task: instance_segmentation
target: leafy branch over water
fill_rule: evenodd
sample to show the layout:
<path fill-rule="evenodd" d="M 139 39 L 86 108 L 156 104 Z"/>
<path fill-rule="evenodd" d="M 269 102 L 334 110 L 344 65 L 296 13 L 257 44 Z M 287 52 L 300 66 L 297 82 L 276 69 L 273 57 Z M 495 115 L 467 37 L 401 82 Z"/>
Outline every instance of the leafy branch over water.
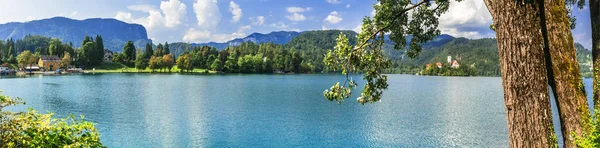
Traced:
<path fill-rule="evenodd" d="M 378 0 L 379 4 L 374 6 L 376 14 L 373 18 L 367 17 L 363 18 L 362 32 L 357 36 L 358 44 L 354 47 L 349 44 L 346 36 L 342 34 L 338 35 L 337 44 L 333 51 L 329 51 L 324 60 L 326 66 L 335 70 L 341 71 L 346 77 L 344 84 L 340 85 L 337 83 L 328 90 L 324 90 L 324 96 L 331 101 L 335 100 L 339 103 L 351 96 L 351 89 L 356 88 L 356 83 L 347 76 L 352 72 L 356 72 L 364 73 L 363 78 L 366 82 L 360 97 L 356 100 L 361 104 L 378 102 L 381 99 L 383 91 L 387 89 L 387 76 L 383 75 L 382 71 L 390 67 L 390 62 L 384 53 L 382 49 L 386 39 L 384 34 L 389 34 L 389 39 L 396 43 L 393 49 L 400 50 L 407 48 L 407 35 L 411 35 L 410 42 L 406 51 L 408 56 L 412 58 L 416 57 L 422 49 L 421 44 L 431 40 L 441 34 L 437 28 L 439 15 L 448 10 L 449 5 L 449 1 L 445 0 L 435 1 L 435 6 L 428 0 L 423 0 L 414 4 L 409 0 Z"/>

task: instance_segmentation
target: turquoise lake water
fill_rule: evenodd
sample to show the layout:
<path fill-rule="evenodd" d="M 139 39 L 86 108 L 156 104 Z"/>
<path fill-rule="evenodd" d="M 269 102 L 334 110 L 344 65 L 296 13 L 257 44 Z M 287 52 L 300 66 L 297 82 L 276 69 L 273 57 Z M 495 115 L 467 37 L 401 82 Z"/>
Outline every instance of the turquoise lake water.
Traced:
<path fill-rule="evenodd" d="M 227 75 L 133 74 L 94 74 L 96 75 L 35 76 L 28 78 L 8 78 L 0 79 L 0 90 L 6 95 L 23 98 L 28 104 L 10 110 L 21 110 L 32 108 L 41 111 L 55 112 L 58 117 L 83 114 L 86 120 L 95 122 L 102 135 L 102 143 L 110 147 L 508 147 L 508 138 L 501 83 L 501 79 L 497 77 L 434 77 L 403 75 L 389 75 L 389 88 L 384 94 L 382 101 L 374 104 L 361 105 L 356 102 L 360 89 L 355 90 L 353 97 L 340 104 L 326 100 L 321 93 L 334 83 L 343 79 L 341 75 Z M 354 79 L 362 79 L 357 74 Z M 589 84 L 590 79 L 584 81 Z"/>

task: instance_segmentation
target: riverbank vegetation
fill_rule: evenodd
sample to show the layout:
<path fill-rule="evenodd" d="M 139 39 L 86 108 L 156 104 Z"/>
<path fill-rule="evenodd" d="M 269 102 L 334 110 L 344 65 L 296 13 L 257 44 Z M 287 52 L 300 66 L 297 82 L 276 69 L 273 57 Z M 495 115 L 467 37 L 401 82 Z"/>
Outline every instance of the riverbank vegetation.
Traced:
<path fill-rule="evenodd" d="M 7 107 L 26 104 L 19 98 L 12 98 L 0 94 L 0 146 L 3 147 L 104 147 L 100 141 L 100 135 L 92 122 L 85 121 L 83 117 L 77 118 L 72 115 L 64 118 L 55 118 L 53 113 L 42 114 L 32 109 L 21 112 L 16 112 L 8 111 Z"/>
<path fill-rule="evenodd" d="M 61 68 L 78 67 L 100 73 L 105 72 L 132 72 L 149 73 L 154 72 L 225 73 L 328 73 L 334 71 L 324 65 L 323 60 L 325 54 L 335 46 L 335 40 L 340 33 L 346 34 L 351 45 L 356 44 L 357 33 L 351 31 L 325 30 L 323 31 L 306 31 L 295 37 L 287 44 L 260 43 L 246 42 L 220 50 L 214 47 L 204 46 L 192 46 L 186 43 L 159 43 L 158 45 L 148 44 L 144 47 L 137 47 L 131 42 L 127 42 L 120 52 L 110 52 L 104 49 L 102 36 L 91 37 L 85 36 L 80 48 L 74 48 L 72 43 L 64 43 L 59 40 L 40 36 L 32 35 L 16 41 L 10 39 L 6 41 L 0 41 L 0 58 L 4 64 L 22 67 L 37 64 L 37 59 L 42 55 L 55 55 L 66 60 L 60 66 Z M 435 75 L 446 76 L 500 76 L 496 39 L 475 39 L 456 38 L 446 35 L 442 35 L 433 40 L 422 44 L 423 49 L 419 56 L 410 59 L 405 51 L 394 50 L 395 43 L 390 41 L 387 37 L 383 47 L 384 55 L 390 59 L 390 67 L 384 69 L 382 73 Z M 459 69 L 427 69 L 426 65 L 439 62 L 447 64 L 446 60 L 449 55 L 461 65 Z M 578 60 L 591 60 L 590 51 L 583 49 L 580 55 L 578 51 Z M 581 71 L 589 76 L 591 71 L 582 65 Z M 22 59 L 18 58 L 20 54 L 32 54 Z M 70 58 L 64 59 L 67 54 Z"/>

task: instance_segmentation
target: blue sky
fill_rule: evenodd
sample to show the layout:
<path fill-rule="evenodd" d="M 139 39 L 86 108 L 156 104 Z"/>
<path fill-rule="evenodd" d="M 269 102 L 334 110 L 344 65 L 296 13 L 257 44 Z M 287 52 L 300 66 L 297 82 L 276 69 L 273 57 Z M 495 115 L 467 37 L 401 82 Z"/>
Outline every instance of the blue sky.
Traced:
<path fill-rule="evenodd" d="M 264 33 L 283 30 L 294 31 L 299 31 L 329 29 L 341 29 L 357 31 L 363 17 L 372 15 L 375 0 L 101 0 L 62 0 L 50 1 L 28 0 L 1 0 L 0 5 L 0 23 L 13 22 L 21 22 L 58 16 L 63 16 L 76 19 L 99 18 L 113 18 L 130 23 L 141 24 L 147 28 L 149 37 L 156 42 L 191 42 L 196 43 L 213 41 L 222 42 L 236 38 L 240 38 L 255 32 Z M 473 39 L 496 36 L 488 27 L 493 22 L 482 0 L 465 0 L 459 3 L 452 2 L 449 11 L 442 15 L 439 27 L 442 33 Z M 580 9 L 575 8 L 574 13 L 578 20 L 578 26 L 573 32 L 576 41 L 589 48 L 591 44 L 589 9 Z"/>

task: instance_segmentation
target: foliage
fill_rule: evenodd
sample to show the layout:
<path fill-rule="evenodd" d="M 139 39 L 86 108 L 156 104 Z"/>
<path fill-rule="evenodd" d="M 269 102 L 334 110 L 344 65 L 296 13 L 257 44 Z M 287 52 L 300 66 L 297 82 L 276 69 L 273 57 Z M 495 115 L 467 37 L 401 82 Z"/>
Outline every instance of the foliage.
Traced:
<path fill-rule="evenodd" d="M 98 65 L 102 62 L 96 60 L 99 55 L 96 55 L 95 50 L 95 43 L 91 41 L 89 41 L 82 46 L 80 50 L 81 50 L 80 57 L 77 59 L 81 60 L 80 63 L 82 65 Z"/>
<path fill-rule="evenodd" d="M 123 53 L 122 53 L 125 59 L 125 61 L 134 61 L 136 58 L 136 48 L 132 41 L 128 41 L 123 48 Z"/>
<path fill-rule="evenodd" d="M 149 59 L 146 59 L 144 54 L 137 54 L 137 56 L 135 62 L 135 68 L 139 70 L 143 70 L 147 68 L 149 63 Z"/>
<path fill-rule="evenodd" d="M 15 60 L 16 54 L 17 52 L 15 51 L 14 42 L 12 39 L 9 39 L 5 42 L 0 40 L 0 61 L 14 63 L 16 63 L 16 58 Z"/>
<path fill-rule="evenodd" d="M 600 110 L 596 109 L 594 111 L 594 117 L 592 118 L 588 118 L 582 119 L 584 126 L 584 132 L 581 137 L 577 136 L 573 133 L 572 136 L 574 136 L 576 140 L 574 142 L 578 147 L 587 148 L 595 148 L 600 147 L 600 114 Z"/>
<path fill-rule="evenodd" d="M 407 42 L 409 47 L 406 52 L 409 57 L 414 58 L 422 51 L 422 44 L 433 39 L 440 34 L 437 28 L 439 15 L 448 10 L 449 5 L 449 1 L 435 1 L 435 5 L 431 5 L 431 1 L 425 0 L 415 3 L 409 0 L 378 0 L 379 4 L 374 6 L 376 13 L 373 18 L 367 17 L 363 18 L 362 32 L 358 35 L 357 40 L 358 44 L 355 47 L 348 43 L 345 35 L 340 34 L 334 51 L 328 52 L 327 56 L 324 61 L 328 66 L 336 69 L 341 67 L 342 73 L 346 75 L 346 82 L 352 82 L 348 77 L 348 72 L 363 72 L 366 83 L 360 97 L 358 98 L 358 102 L 362 104 L 368 102 L 372 103 L 380 100 L 383 90 L 387 89 L 387 77 L 381 73 L 383 70 L 390 67 L 390 63 L 382 50 L 385 40 L 385 34 L 389 34 L 389 39 L 395 43 L 394 49 L 399 50 L 405 49 Z M 340 91 L 338 95 L 326 95 L 336 90 L 325 90 L 325 97 L 330 100 L 343 100 L 349 96 Z M 410 42 L 406 40 L 406 35 L 411 35 Z M 349 89 L 349 86 L 340 86 Z"/>
<path fill-rule="evenodd" d="M 165 42 L 163 53 L 164 54 L 171 54 L 169 47 L 169 46 L 168 42 Z"/>
<path fill-rule="evenodd" d="M 178 67 L 181 71 L 180 72 L 192 70 L 193 68 L 193 67 L 190 55 L 188 52 L 185 52 L 185 53 L 181 55 L 178 57 L 176 62 Z"/>
<path fill-rule="evenodd" d="M 154 53 L 152 48 L 152 44 L 151 43 L 147 43 L 149 44 L 146 44 L 143 58 L 150 59 L 151 57 Z"/>
<path fill-rule="evenodd" d="M 69 68 L 67 67 L 71 64 L 72 60 L 72 57 L 71 59 L 70 53 L 66 52 L 65 51 L 64 56 L 61 60 L 60 67 L 65 68 Z"/>
<path fill-rule="evenodd" d="M 387 89 L 387 76 L 382 74 L 382 69 L 390 68 L 390 62 L 382 56 L 384 56 L 381 49 L 364 48 L 360 49 L 354 49 L 349 43 L 347 38 L 344 34 L 340 34 L 337 40 L 337 44 L 334 50 L 328 52 L 323 62 L 330 68 L 337 71 L 341 71 L 343 75 L 346 75 L 345 85 L 339 86 L 339 83 L 333 86 L 331 90 L 325 90 L 324 95 L 327 99 L 332 101 L 335 100 L 339 103 L 350 96 L 351 91 L 350 90 L 356 86 L 355 81 L 348 79 L 348 75 L 352 72 L 364 72 L 365 74 L 363 79 L 367 82 L 360 97 L 357 99 L 359 103 L 363 104 L 369 102 L 373 103 L 379 101 L 384 90 Z"/>
<path fill-rule="evenodd" d="M 19 40 L 18 39 L 13 47 L 17 49 L 15 50 L 20 53 L 26 50 L 33 52 L 37 51 L 42 53 L 42 54 L 46 53 L 47 55 L 47 50 L 50 44 L 51 40 L 51 38 L 37 35 L 28 35 L 23 38 L 24 39 Z M 36 49 L 43 49 L 41 50 L 34 50 Z"/>
<path fill-rule="evenodd" d="M 17 56 L 17 60 L 20 66 L 23 67 L 30 66 L 36 63 L 37 62 L 39 57 L 31 53 L 30 51 L 26 50 Z"/>
<path fill-rule="evenodd" d="M 157 47 L 155 53 L 154 51 L 154 56 L 163 56 L 164 52 L 163 54 L 163 48 L 164 48 L 162 44 L 160 42 L 159 45 Z"/>
<path fill-rule="evenodd" d="M 80 120 L 71 115 L 65 118 L 54 119 L 52 113 L 46 114 L 42 114 L 32 109 L 24 112 L 13 112 L 3 110 L 7 107 L 22 104 L 26 104 L 19 98 L 11 98 L 7 96 L 0 95 L 0 146 L 5 147 L 104 147 L 100 141 L 100 135 L 96 129 L 94 123 L 89 122 L 84 120 L 82 115 Z"/>
<path fill-rule="evenodd" d="M 171 54 L 167 54 L 162 57 L 162 65 L 160 65 L 164 68 L 168 69 L 168 72 L 171 72 L 171 70 L 175 63 L 174 62 L 173 56 Z"/>
<path fill-rule="evenodd" d="M 215 59 L 211 65 L 211 70 L 218 71 L 222 71 L 224 66 L 223 67 L 223 63 L 218 59 L 216 59 L 216 61 Z"/>
<path fill-rule="evenodd" d="M 155 72 L 156 69 L 162 69 L 162 64 L 163 66 L 162 61 L 163 63 L 162 57 L 154 56 L 153 55 L 149 61 L 149 65 L 148 67 L 153 71 L 151 72 Z"/>

